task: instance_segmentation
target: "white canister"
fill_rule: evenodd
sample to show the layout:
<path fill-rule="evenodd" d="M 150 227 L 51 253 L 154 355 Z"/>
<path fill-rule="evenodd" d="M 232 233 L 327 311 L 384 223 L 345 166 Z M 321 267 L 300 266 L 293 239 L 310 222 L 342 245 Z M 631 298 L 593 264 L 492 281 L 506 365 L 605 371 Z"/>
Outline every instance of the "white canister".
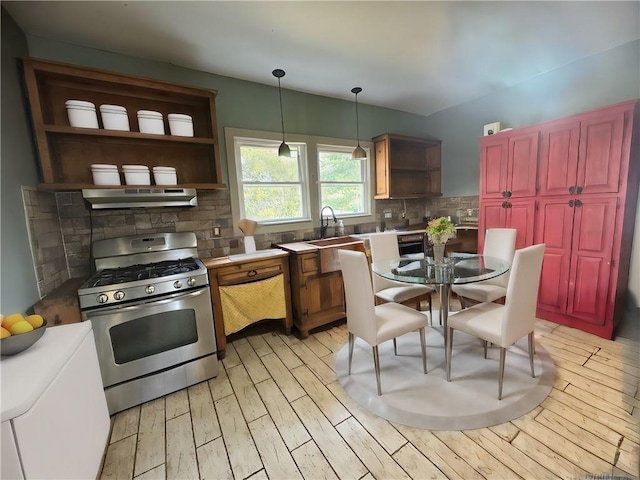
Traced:
<path fill-rule="evenodd" d="M 149 167 L 142 165 L 123 165 L 122 167 L 125 177 L 125 181 L 127 185 L 150 185 L 150 178 Z"/>
<path fill-rule="evenodd" d="M 104 129 L 126 131 L 130 131 L 129 121 L 126 108 L 122 106 L 105 104 L 100 106 L 100 112 Z"/>
<path fill-rule="evenodd" d="M 65 103 L 70 124 L 72 127 L 87 128 L 99 128 L 95 105 L 91 102 L 79 100 L 67 100 Z"/>
<path fill-rule="evenodd" d="M 162 113 L 156 111 L 144 110 L 139 110 L 137 113 L 140 134 L 141 133 L 165 135 L 163 117 Z"/>
<path fill-rule="evenodd" d="M 192 117 L 188 115 L 176 113 L 172 113 L 167 115 L 168 117 L 171 135 L 179 136 L 194 137 Z"/>
<path fill-rule="evenodd" d="M 121 185 L 120 176 L 116 165 L 104 164 L 92 164 L 91 167 L 93 179 L 95 185 Z"/>
<path fill-rule="evenodd" d="M 153 168 L 154 181 L 156 185 L 177 185 L 177 181 L 176 168 L 172 167 L 157 166 Z"/>

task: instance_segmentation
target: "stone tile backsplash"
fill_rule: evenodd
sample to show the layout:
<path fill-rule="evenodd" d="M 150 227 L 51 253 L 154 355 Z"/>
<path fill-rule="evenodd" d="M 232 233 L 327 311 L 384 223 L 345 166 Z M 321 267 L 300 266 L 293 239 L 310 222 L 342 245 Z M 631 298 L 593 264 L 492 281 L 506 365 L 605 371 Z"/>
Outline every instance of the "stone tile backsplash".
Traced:
<path fill-rule="evenodd" d="M 229 190 L 212 190 L 198 191 L 198 206 L 190 208 L 173 207 L 97 210 L 90 210 L 79 192 L 43 192 L 24 187 L 23 194 L 31 240 L 32 252 L 41 295 L 47 294 L 70 278 L 89 276 L 91 271 L 90 260 L 90 246 L 93 241 L 121 236 L 167 232 L 194 231 L 197 238 L 200 258 L 213 257 L 244 252 L 243 237 L 234 237 L 230 195 Z M 345 227 L 345 234 L 373 232 L 381 227 L 383 219 L 386 229 L 424 224 L 424 216 L 455 215 L 457 209 L 478 208 L 478 196 L 425 199 L 383 200 L 376 201 L 376 222 Z M 275 234 L 255 234 L 257 249 L 270 248 L 272 244 L 290 242 L 297 238 L 318 238 L 319 228 L 312 231 L 302 233 L 289 231 Z M 220 237 L 213 237 L 213 226 L 220 228 Z M 385 219 L 385 212 L 392 217 Z"/>

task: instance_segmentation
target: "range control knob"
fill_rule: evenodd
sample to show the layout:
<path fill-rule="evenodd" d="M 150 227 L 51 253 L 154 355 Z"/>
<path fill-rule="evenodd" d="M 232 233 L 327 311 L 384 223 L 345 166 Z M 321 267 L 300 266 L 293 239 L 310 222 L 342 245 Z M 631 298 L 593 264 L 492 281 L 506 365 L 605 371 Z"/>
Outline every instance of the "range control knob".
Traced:
<path fill-rule="evenodd" d="M 153 294 L 155 291 L 155 286 L 151 285 L 149 285 L 145 288 L 145 292 L 148 294 Z"/>
<path fill-rule="evenodd" d="M 178 289 L 182 288 L 182 282 L 178 280 L 173 283 L 173 287 L 176 289 Z"/>
<path fill-rule="evenodd" d="M 187 282 L 187 284 L 189 287 L 193 287 L 196 283 L 196 279 L 194 278 L 189 278 Z"/>
<path fill-rule="evenodd" d="M 122 291 L 116 291 L 114 294 L 114 299 L 119 301 L 120 300 L 124 299 L 125 295 L 126 294 Z"/>
<path fill-rule="evenodd" d="M 99 294 L 97 297 L 97 302 L 101 304 L 106 303 L 108 300 L 108 296 L 105 294 Z"/>

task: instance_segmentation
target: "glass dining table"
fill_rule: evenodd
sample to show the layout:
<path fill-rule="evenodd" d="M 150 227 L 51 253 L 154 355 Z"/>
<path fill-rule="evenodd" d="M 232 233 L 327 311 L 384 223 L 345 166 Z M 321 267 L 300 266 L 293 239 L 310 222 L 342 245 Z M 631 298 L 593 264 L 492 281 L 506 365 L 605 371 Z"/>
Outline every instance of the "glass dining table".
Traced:
<path fill-rule="evenodd" d="M 412 257 L 400 257 L 371 263 L 373 273 L 387 279 L 405 283 L 423 284 L 437 286 L 440 299 L 440 317 L 444 330 L 445 342 L 447 333 L 447 320 L 449 312 L 449 294 L 451 285 L 472 283 L 493 278 L 506 273 L 510 267 L 510 263 L 502 259 L 483 255 L 463 256 L 451 256 L 438 261 L 431 257 L 410 256 Z"/>

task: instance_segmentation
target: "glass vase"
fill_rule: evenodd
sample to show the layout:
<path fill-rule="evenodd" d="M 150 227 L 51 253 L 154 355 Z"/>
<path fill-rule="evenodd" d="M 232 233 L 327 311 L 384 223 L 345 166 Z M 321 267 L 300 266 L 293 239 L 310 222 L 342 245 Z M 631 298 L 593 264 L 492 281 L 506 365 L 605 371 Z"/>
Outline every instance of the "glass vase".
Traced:
<path fill-rule="evenodd" d="M 441 243 L 437 244 L 433 244 L 433 249 L 434 259 L 437 264 L 440 264 L 444 262 L 444 257 L 445 245 L 444 243 Z"/>

